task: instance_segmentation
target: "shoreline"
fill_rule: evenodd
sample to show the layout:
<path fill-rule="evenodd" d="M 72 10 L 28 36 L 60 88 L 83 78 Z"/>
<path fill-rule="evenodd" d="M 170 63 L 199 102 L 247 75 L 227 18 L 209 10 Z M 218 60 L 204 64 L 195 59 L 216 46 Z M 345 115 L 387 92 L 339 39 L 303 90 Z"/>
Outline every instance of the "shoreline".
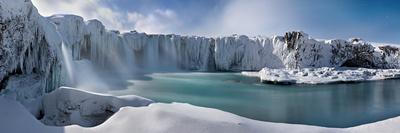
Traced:
<path fill-rule="evenodd" d="M 66 87 L 58 89 L 49 95 L 55 95 L 58 97 L 45 97 L 47 104 L 55 101 L 63 101 L 66 97 L 62 96 L 80 95 L 79 99 L 87 99 L 86 97 L 97 99 L 98 103 L 108 103 L 103 101 L 107 101 L 110 99 L 118 100 L 125 100 L 125 106 L 119 102 L 112 102 L 108 104 L 119 106 L 114 114 L 103 122 L 96 126 L 89 126 L 84 127 L 74 124 L 66 126 L 56 126 L 56 127 L 38 124 L 39 120 L 32 117 L 33 115 L 17 101 L 11 100 L 4 97 L 0 97 L 0 106 L 5 106 L 5 103 L 14 103 L 7 106 L 12 106 L 14 107 L 2 109 L 0 116 L 8 114 L 8 117 L 19 119 L 22 116 L 26 117 L 20 119 L 31 119 L 30 126 L 35 126 L 35 129 L 42 129 L 47 132 L 49 128 L 58 128 L 71 129 L 77 132 L 85 131 L 94 132 L 101 131 L 105 128 L 114 131 L 121 131 L 117 128 L 129 129 L 132 122 L 127 122 L 134 118 L 144 117 L 139 121 L 152 121 L 149 123 L 155 123 L 164 122 L 165 117 L 170 121 L 180 121 L 178 122 L 168 124 L 173 127 L 178 126 L 173 132 L 179 132 L 190 131 L 190 130 L 178 125 L 190 125 L 197 129 L 207 128 L 206 132 L 223 131 L 227 131 L 232 129 L 224 127 L 227 124 L 238 129 L 236 132 L 247 130 L 248 131 L 264 132 L 269 131 L 288 131 L 285 129 L 290 128 L 294 131 L 298 129 L 299 132 L 352 132 L 373 131 L 371 130 L 380 131 L 386 130 L 389 131 L 396 131 L 396 126 L 389 126 L 400 122 L 400 116 L 395 117 L 380 121 L 370 123 L 348 128 L 333 128 L 299 124 L 294 124 L 267 122 L 250 119 L 217 109 L 197 106 L 183 103 L 153 103 L 150 101 L 137 96 L 126 96 L 116 97 L 84 91 L 72 88 L 64 88 Z M 151 130 L 152 124 L 145 124 L 140 127 L 144 130 Z M 98 112 L 98 110 L 89 109 L 89 113 L 86 109 L 83 114 L 91 114 L 94 112 Z M 151 104 L 141 104 L 137 107 L 129 106 L 127 105 L 138 105 L 138 103 L 143 103 L 143 101 Z M 133 97 L 140 100 L 126 100 L 126 97 Z M 14 112 L 24 112 L 24 114 L 13 116 Z M 171 132 L 171 129 L 162 129 L 162 132 Z M 2 119 L 0 123 L 5 123 L 8 119 Z M 195 121 L 187 123 L 186 120 Z M 14 131 L 18 129 L 11 129 L 8 131 Z M 126 122 L 123 123 L 119 123 L 121 120 Z M 79 103 L 79 100 L 73 99 Z M 135 123 L 139 124 L 137 119 Z M 119 126 L 111 126 L 115 124 Z"/>

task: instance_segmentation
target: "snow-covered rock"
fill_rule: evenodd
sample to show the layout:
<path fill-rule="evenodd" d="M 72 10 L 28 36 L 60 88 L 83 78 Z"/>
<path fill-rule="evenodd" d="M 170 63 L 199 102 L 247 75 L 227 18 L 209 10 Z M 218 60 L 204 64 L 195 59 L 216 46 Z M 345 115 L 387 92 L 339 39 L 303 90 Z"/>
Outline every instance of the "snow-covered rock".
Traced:
<path fill-rule="evenodd" d="M 378 69 L 356 68 L 332 68 L 324 67 L 322 68 L 314 68 L 292 69 L 276 69 L 264 68 L 259 72 L 242 72 L 243 76 L 244 75 L 255 77 L 259 77 L 261 81 L 265 83 L 282 84 L 318 84 L 331 83 L 350 82 L 371 81 L 376 80 L 395 79 L 400 78 L 400 69 Z"/>
<path fill-rule="evenodd" d="M 8 78 L 15 75 L 29 75 L 33 74 L 40 75 L 40 79 L 39 81 L 42 88 L 44 88 L 42 92 L 48 92 L 60 85 L 60 74 L 59 74 L 61 67 L 56 51 L 57 45 L 60 45 L 62 40 L 59 37 L 53 24 L 41 16 L 29 0 L 17 0 L 13 1 L 3 0 L 0 3 L 0 82 L 1 86 L 0 90 L 4 89 L 7 85 Z"/>
<path fill-rule="evenodd" d="M 94 126 L 102 123 L 122 107 L 130 106 L 131 107 L 137 107 L 146 106 L 154 102 L 148 99 L 133 95 L 121 96 L 116 97 L 102 94 L 97 94 L 76 89 L 72 88 L 62 87 L 50 93 L 45 95 L 42 99 L 42 113 L 43 115 L 41 121 L 47 125 L 62 126 L 70 125 L 75 124 L 82 126 Z"/>

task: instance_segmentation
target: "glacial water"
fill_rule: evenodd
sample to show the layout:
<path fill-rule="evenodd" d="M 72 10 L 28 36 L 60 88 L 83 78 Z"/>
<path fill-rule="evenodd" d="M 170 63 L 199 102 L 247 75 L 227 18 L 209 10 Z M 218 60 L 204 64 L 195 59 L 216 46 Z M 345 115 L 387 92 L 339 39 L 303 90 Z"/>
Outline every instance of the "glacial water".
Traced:
<path fill-rule="evenodd" d="M 381 81 L 346 84 L 308 85 L 292 85 L 288 86 L 278 85 L 268 85 L 259 83 L 257 78 L 252 78 L 243 76 L 238 73 L 157 73 L 155 74 L 149 74 L 134 78 L 131 80 L 114 82 L 115 86 L 114 90 L 101 93 L 110 93 L 116 95 L 122 95 L 133 94 L 152 99 L 158 102 L 181 102 L 201 106 L 215 108 L 249 118 L 263 121 L 315 125 L 329 127 L 350 127 L 394 117 L 400 115 L 400 84 L 400 80 L 389 80 Z"/>

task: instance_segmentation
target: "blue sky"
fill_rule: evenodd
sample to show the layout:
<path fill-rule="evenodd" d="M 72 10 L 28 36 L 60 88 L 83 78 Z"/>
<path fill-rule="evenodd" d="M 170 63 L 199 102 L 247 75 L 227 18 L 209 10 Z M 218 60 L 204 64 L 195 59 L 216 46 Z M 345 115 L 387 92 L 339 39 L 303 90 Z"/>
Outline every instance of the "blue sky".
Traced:
<path fill-rule="evenodd" d="M 150 33 L 172 33 L 188 35 L 219 36 L 224 36 L 234 34 L 244 34 L 252 36 L 259 35 L 271 36 L 276 34 L 281 35 L 286 31 L 297 30 L 302 30 L 314 37 L 323 39 L 359 37 L 369 41 L 392 43 L 400 43 L 400 2 L 393 0 L 32 0 L 38 8 L 40 13 L 46 16 L 53 14 L 76 14 L 82 16 L 86 19 L 99 19 L 110 29 L 116 29 L 124 31 L 135 29 L 139 31 Z"/>

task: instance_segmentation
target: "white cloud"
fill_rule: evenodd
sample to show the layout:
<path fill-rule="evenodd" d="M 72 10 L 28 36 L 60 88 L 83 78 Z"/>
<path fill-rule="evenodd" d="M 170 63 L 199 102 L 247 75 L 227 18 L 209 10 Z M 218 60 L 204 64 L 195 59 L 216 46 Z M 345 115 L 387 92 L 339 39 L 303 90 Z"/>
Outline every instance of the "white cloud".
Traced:
<path fill-rule="evenodd" d="M 98 0 L 33 0 L 34 5 L 36 6 L 41 14 L 45 16 L 49 16 L 55 14 L 73 14 L 81 16 L 86 20 L 91 19 L 97 19 L 101 21 L 108 29 L 116 29 L 122 31 L 137 30 L 142 32 L 151 33 L 171 33 L 176 31 L 177 27 L 180 27 L 180 22 L 177 18 L 177 16 L 174 11 L 168 9 L 164 10 L 159 9 L 148 13 L 131 12 L 116 10 L 101 3 L 104 1 Z"/>
<path fill-rule="evenodd" d="M 146 15 L 148 16 L 143 16 L 142 14 L 136 13 L 129 13 L 127 18 L 130 22 L 134 22 L 135 24 L 135 29 L 139 31 L 145 31 L 148 33 L 171 33 L 176 32 L 178 27 L 181 26 L 180 20 L 179 22 L 177 16 L 174 11 L 168 10 L 156 10 L 150 14 Z"/>
<path fill-rule="evenodd" d="M 227 2 L 219 12 L 214 13 L 214 16 L 208 17 L 204 25 L 198 28 L 197 33 L 205 35 L 229 35 L 234 34 L 257 35 L 271 35 L 291 30 L 296 30 L 296 23 L 300 22 L 297 21 L 301 15 L 297 14 L 293 8 L 293 4 L 289 3 L 291 1 L 285 0 L 232 0 Z"/>
<path fill-rule="evenodd" d="M 33 2 L 37 7 L 41 14 L 47 16 L 54 14 L 75 14 L 81 16 L 85 19 L 98 19 L 109 29 L 115 29 L 123 31 L 135 30 L 148 33 L 173 33 L 182 34 L 182 32 L 187 34 L 211 36 L 236 34 L 257 35 L 270 35 L 280 33 L 291 30 L 296 30 L 295 27 L 299 16 L 293 9 L 293 4 L 289 3 L 291 1 L 285 0 L 235 0 L 227 1 L 224 5 L 220 5 L 221 10 L 217 10 L 209 15 L 204 14 L 203 23 L 195 25 L 181 23 L 183 22 L 177 14 L 173 10 L 165 9 L 158 9 L 146 13 L 121 11 L 119 8 L 111 8 L 111 6 L 104 4 L 104 0 L 33 0 Z"/>

